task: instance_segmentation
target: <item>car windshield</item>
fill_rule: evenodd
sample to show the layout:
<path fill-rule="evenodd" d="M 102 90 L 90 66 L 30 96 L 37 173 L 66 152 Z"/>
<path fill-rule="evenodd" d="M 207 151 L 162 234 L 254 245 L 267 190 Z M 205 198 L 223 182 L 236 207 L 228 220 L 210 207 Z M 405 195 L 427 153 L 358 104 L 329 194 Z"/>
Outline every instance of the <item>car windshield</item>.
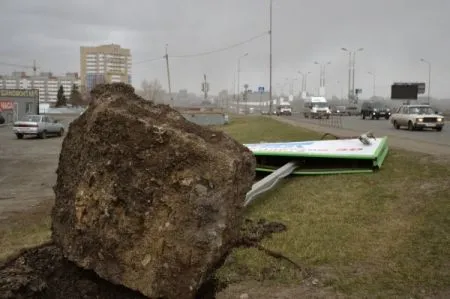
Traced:
<path fill-rule="evenodd" d="M 425 106 L 421 106 L 423 107 L 410 107 L 409 112 L 411 114 L 435 114 L 435 113 L 431 107 Z"/>
<path fill-rule="evenodd" d="M 24 116 L 21 120 L 21 121 L 28 122 L 40 122 L 41 117 L 36 115 L 26 115 L 28 116 Z"/>
<path fill-rule="evenodd" d="M 313 107 L 324 108 L 324 107 L 328 107 L 328 104 L 326 103 L 321 102 L 317 103 L 312 103 Z"/>

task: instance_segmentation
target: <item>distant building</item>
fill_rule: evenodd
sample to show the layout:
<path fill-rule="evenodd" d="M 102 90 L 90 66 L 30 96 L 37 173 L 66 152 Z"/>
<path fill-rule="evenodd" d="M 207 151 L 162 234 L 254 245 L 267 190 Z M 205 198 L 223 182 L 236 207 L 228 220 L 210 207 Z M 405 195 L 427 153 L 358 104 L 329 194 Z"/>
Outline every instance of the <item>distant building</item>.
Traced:
<path fill-rule="evenodd" d="M 69 97 L 74 84 L 78 86 L 80 85 L 80 79 L 77 73 L 67 73 L 62 76 L 56 76 L 49 72 L 43 72 L 36 75 L 28 75 L 24 72 L 14 72 L 10 75 L 0 75 L 0 89 L 35 89 L 39 91 L 39 102 L 47 102 L 51 103 L 56 101 L 58 89 L 62 85 L 64 89 L 64 93 L 67 98 Z"/>
<path fill-rule="evenodd" d="M 102 45 L 95 47 L 80 47 L 80 74 L 82 87 L 87 91 L 91 90 L 98 84 L 120 82 L 131 84 L 132 80 L 131 72 L 132 66 L 132 58 L 130 49 L 121 48 L 120 45 L 112 44 L 107 45 Z"/>

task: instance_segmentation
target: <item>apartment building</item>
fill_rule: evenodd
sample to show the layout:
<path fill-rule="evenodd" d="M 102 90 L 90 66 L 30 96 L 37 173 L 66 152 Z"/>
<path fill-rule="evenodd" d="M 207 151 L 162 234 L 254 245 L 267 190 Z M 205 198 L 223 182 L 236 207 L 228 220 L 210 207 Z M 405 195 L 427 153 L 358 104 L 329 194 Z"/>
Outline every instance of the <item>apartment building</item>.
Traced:
<path fill-rule="evenodd" d="M 80 47 L 80 77 L 83 88 L 87 91 L 89 91 L 94 88 L 96 84 L 107 83 L 122 82 L 131 84 L 132 66 L 132 59 L 130 49 L 121 48 L 120 45 L 114 44 L 109 44 L 92 47 Z"/>
<path fill-rule="evenodd" d="M 24 72 L 14 72 L 10 75 L 0 75 L 0 89 L 35 89 L 39 90 L 39 102 L 47 102 L 51 103 L 56 102 L 58 89 L 62 85 L 64 89 L 64 93 L 67 98 L 69 98 L 73 85 L 80 86 L 80 79 L 77 73 L 67 73 L 62 76 L 55 76 L 50 72 L 43 72 L 36 75 L 28 75 Z"/>

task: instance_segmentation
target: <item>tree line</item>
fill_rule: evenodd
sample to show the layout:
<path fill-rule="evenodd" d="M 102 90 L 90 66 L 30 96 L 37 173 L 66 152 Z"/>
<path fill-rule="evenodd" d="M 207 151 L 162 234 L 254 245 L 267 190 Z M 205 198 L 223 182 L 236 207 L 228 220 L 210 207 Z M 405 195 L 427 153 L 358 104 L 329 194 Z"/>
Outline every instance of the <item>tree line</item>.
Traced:
<path fill-rule="evenodd" d="M 69 104 L 75 107 L 87 106 L 88 102 L 86 99 L 81 93 L 77 85 L 73 84 L 69 99 L 66 98 L 64 90 L 64 88 L 61 84 L 58 90 L 57 96 L 57 100 L 55 106 L 56 107 L 64 107 L 68 105 Z"/>

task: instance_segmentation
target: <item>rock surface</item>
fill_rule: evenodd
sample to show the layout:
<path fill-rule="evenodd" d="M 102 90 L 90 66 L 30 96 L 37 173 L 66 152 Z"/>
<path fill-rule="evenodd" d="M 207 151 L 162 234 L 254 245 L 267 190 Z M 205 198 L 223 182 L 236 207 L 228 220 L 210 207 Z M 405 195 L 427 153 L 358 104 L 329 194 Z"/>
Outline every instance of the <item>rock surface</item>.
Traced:
<path fill-rule="evenodd" d="M 15 257 L 12 257 L 4 263 L 0 265 L 0 299 L 28 299 L 32 298 L 37 299 L 58 299 L 62 298 L 67 299 L 87 299 L 91 298 L 106 299 L 143 299 L 147 298 L 140 293 L 111 283 L 98 277 L 94 272 L 82 269 L 64 258 L 60 248 L 52 244 L 45 244 L 45 245 L 25 250 Z"/>
<path fill-rule="evenodd" d="M 252 153 L 245 147 L 223 133 L 199 126 L 185 120 L 181 114 L 166 105 L 155 105 L 136 96 L 132 87 L 124 84 L 100 85 L 92 92 L 93 102 L 83 114 L 71 124 L 62 146 L 57 173 L 57 182 L 54 188 L 56 199 L 52 214 L 53 241 L 60 247 L 67 258 L 83 268 L 94 270 L 100 277 L 140 292 L 148 297 L 193 298 L 198 288 L 229 252 L 239 237 L 242 206 L 246 192 L 250 190 L 254 178 L 255 162 Z"/>

